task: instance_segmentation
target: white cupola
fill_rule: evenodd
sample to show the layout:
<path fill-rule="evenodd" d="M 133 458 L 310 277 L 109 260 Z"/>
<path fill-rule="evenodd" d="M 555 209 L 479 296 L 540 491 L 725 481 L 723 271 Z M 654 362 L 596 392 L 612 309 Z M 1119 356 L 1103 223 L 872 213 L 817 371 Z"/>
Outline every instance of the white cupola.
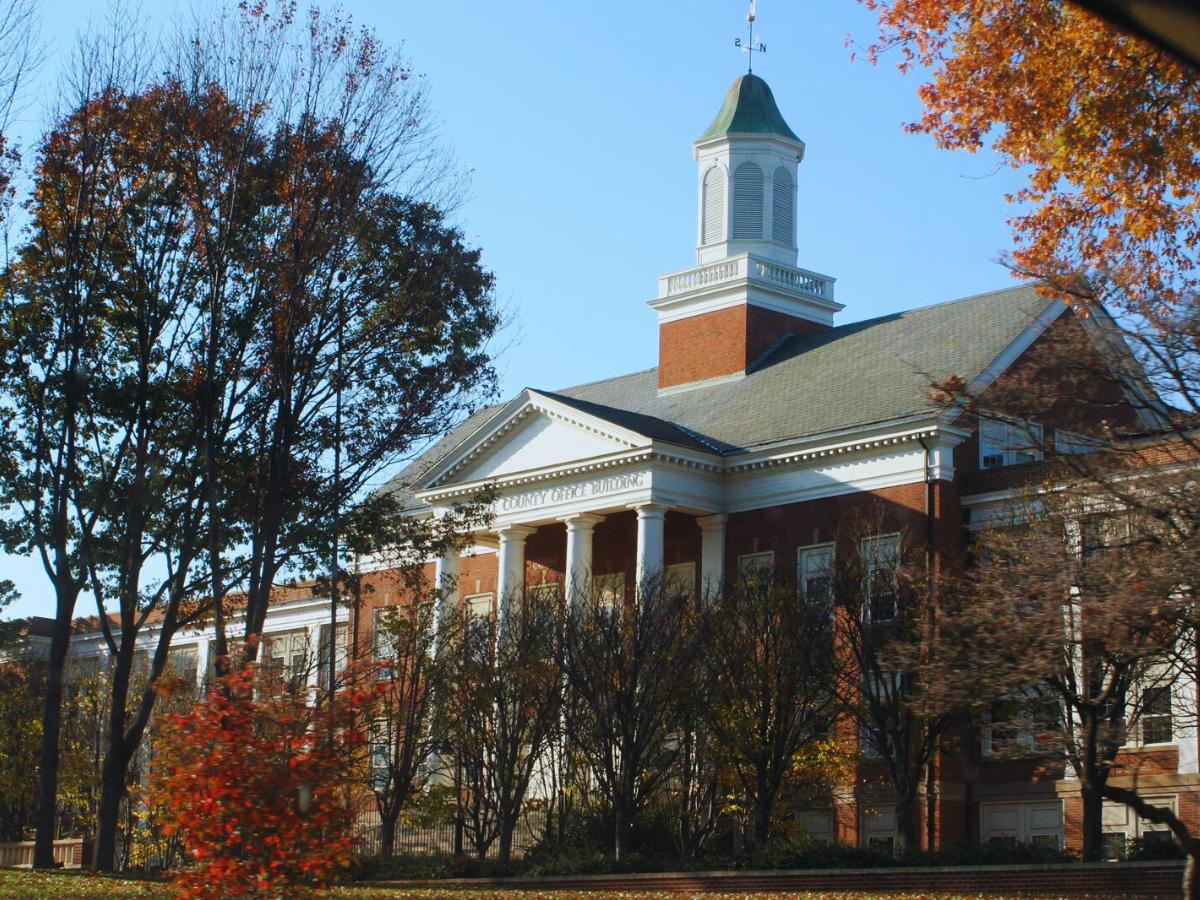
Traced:
<path fill-rule="evenodd" d="M 796 265 L 796 200 L 797 168 L 804 155 L 805 145 L 787 125 L 766 82 L 751 73 L 737 79 L 727 93 L 716 119 L 693 146 L 698 166 L 698 221 L 697 262 L 702 265 L 746 253 L 789 265 Z"/>

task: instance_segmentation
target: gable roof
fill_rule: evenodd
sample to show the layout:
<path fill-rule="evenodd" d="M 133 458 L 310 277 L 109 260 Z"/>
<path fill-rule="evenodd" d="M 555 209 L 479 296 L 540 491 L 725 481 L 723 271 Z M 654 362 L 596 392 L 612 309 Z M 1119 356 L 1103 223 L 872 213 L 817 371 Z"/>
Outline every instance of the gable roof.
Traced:
<path fill-rule="evenodd" d="M 972 382 L 1026 334 L 1053 304 L 1029 284 L 853 323 L 786 340 L 742 378 L 659 392 L 656 368 L 541 394 L 648 438 L 724 456 L 733 456 L 768 446 L 937 412 L 930 399 L 931 382 L 956 374 Z M 411 488 L 508 406 L 498 404 L 476 412 L 384 486 L 385 491 Z"/>

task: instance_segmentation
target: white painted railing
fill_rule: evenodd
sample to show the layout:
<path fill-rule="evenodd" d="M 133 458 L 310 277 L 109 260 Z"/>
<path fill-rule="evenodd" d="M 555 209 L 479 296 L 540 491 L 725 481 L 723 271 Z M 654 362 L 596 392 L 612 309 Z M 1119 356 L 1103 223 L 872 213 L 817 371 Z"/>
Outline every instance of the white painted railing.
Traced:
<path fill-rule="evenodd" d="M 56 866 L 67 868 L 81 868 L 84 863 L 85 843 L 82 839 L 65 839 L 53 841 L 53 860 Z M 0 843 L 0 868 L 10 868 L 14 867 L 29 868 L 33 862 L 35 842 L 31 841 Z"/>
<path fill-rule="evenodd" d="M 834 282 L 829 276 L 744 254 L 714 263 L 662 276 L 659 281 L 659 297 L 663 299 L 733 281 L 742 280 L 766 284 L 794 292 L 832 301 Z"/>

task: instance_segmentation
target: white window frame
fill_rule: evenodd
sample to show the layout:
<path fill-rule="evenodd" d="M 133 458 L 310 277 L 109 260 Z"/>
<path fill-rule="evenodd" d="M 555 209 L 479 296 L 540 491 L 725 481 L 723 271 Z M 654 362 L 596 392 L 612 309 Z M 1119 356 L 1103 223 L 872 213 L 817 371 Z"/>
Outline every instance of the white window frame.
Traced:
<path fill-rule="evenodd" d="M 871 850 L 876 842 L 883 845 L 884 852 L 895 854 L 900 843 L 899 839 L 898 824 L 894 804 L 874 805 L 863 808 L 859 817 L 860 846 Z"/>
<path fill-rule="evenodd" d="M 860 549 L 865 581 L 863 586 L 864 600 L 862 612 L 865 621 L 878 623 L 893 622 L 899 614 L 898 599 L 894 594 L 891 617 L 877 617 L 872 614 L 875 575 L 879 565 L 880 553 L 879 548 L 886 546 L 893 547 L 888 553 L 894 553 L 894 560 L 888 564 L 893 566 L 893 570 L 898 569 L 900 560 L 900 544 L 901 536 L 899 532 L 892 532 L 862 538 Z"/>
<path fill-rule="evenodd" d="M 1102 811 L 1102 831 L 1104 835 L 1121 835 L 1123 839 L 1122 855 L 1106 854 L 1108 860 L 1123 860 L 1131 840 L 1143 838 L 1150 833 L 1170 833 L 1166 826 L 1148 822 L 1135 814 L 1127 805 L 1105 799 Z M 1147 796 L 1143 799 L 1153 806 L 1170 809 L 1173 813 L 1178 814 L 1178 794 Z"/>
<path fill-rule="evenodd" d="M 980 843 L 987 843 L 994 839 L 1010 839 L 1022 843 L 1051 843 L 1041 838 L 1053 837 L 1055 848 L 1062 849 L 1064 842 L 1064 814 L 1062 800 L 982 802 L 979 806 Z M 1009 828 L 989 828 L 989 812 L 1004 812 L 1013 816 L 1013 825 Z M 1058 822 L 1056 828 L 1039 823 L 1039 817 L 1052 813 Z"/>
<path fill-rule="evenodd" d="M 1044 429 L 1040 423 L 1031 422 L 1012 417 L 980 412 L 978 434 L 979 452 L 978 466 L 982 470 L 995 469 L 1043 459 L 1043 449 L 1030 441 L 1040 442 L 1044 436 Z M 1001 462 L 989 465 L 987 459 L 999 455 Z"/>
<path fill-rule="evenodd" d="M 480 592 L 467 595 L 463 598 L 463 607 L 468 619 L 490 619 L 494 611 L 494 592 Z M 486 602 L 486 609 L 482 608 Z"/>
<path fill-rule="evenodd" d="M 995 755 L 996 751 L 993 742 L 993 722 L 991 708 L 987 707 L 984 711 L 980 737 L 981 749 L 982 754 L 989 757 Z M 1020 730 L 1014 737 L 1013 741 L 1027 751 L 1031 757 L 1047 753 L 1048 749 L 1039 745 L 1035 735 Z M 1032 702 L 1058 702 L 1037 693 L 1036 688 L 1024 688 L 1021 697 L 1013 697 L 1007 698 L 1016 702 L 1024 700 Z M 1059 704 L 1059 717 L 1065 715 L 1060 704 Z"/>
<path fill-rule="evenodd" d="M 738 575 L 746 579 L 757 572 L 766 572 L 769 578 L 774 575 L 774 551 L 759 551 L 738 555 Z"/>
<path fill-rule="evenodd" d="M 833 578 L 835 559 L 835 544 L 830 542 L 802 546 L 797 549 L 797 589 L 799 594 L 806 599 L 810 599 L 808 595 L 808 577 L 815 569 L 810 568 L 810 564 L 822 559 L 826 559 L 825 570 L 829 579 L 829 600 L 832 601 L 833 587 Z"/>
<path fill-rule="evenodd" d="M 685 596 L 689 599 L 695 600 L 696 572 L 696 565 L 693 561 L 667 566 L 665 573 L 668 586 L 677 585 L 682 588 L 686 588 Z"/>
<path fill-rule="evenodd" d="M 621 607 L 625 602 L 626 575 L 625 571 L 617 571 L 592 576 L 597 596 L 597 600 L 600 607 L 609 610 Z"/>
<path fill-rule="evenodd" d="M 1078 455 L 1093 452 L 1101 448 L 1101 440 L 1082 434 L 1055 427 L 1054 434 L 1054 449 L 1056 455 Z"/>

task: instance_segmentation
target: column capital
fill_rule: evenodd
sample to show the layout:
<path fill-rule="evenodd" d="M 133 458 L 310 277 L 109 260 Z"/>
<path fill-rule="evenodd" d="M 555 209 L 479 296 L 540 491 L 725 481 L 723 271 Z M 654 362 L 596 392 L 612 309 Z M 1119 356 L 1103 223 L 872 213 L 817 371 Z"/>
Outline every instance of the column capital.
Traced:
<path fill-rule="evenodd" d="M 720 513 L 696 518 L 697 525 L 704 531 L 723 530 L 728 520 L 728 515 L 723 513 Z"/>
<path fill-rule="evenodd" d="M 633 504 L 629 507 L 636 511 L 638 519 L 663 519 L 668 511 L 668 507 L 664 504 L 652 502 L 643 502 L 645 503 Z"/>
<path fill-rule="evenodd" d="M 527 537 L 533 534 L 537 531 L 537 527 L 517 524 L 502 526 L 494 529 L 495 533 L 503 540 L 523 542 Z"/>
<path fill-rule="evenodd" d="M 605 517 L 602 515 L 587 513 L 579 513 L 567 516 L 560 517 L 558 521 L 564 522 L 569 531 L 590 530 L 604 521 Z"/>

